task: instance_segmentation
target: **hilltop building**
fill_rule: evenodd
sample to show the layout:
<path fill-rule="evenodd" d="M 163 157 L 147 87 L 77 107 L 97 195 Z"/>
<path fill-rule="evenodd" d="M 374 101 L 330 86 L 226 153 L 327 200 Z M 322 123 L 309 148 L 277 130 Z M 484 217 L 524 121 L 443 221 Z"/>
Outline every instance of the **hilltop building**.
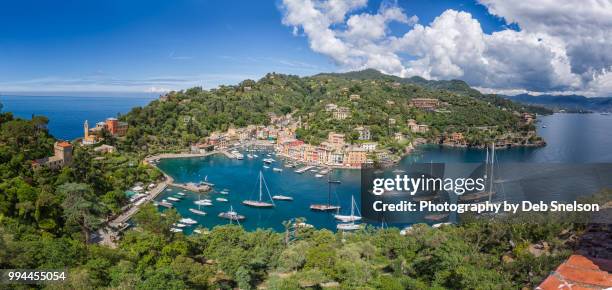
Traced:
<path fill-rule="evenodd" d="M 34 169 L 38 169 L 42 167 L 47 167 L 53 169 L 58 169 L 71 164 L 73 159 L 73 146 L 69 142 L 63 141 L 57 141 L 54 145 L 54 155 L 49 157 L 44 158 L 35 160 L 32 162 L 32 166 Z"/>
<path fill-rule="evenodd" d="M 99 142 L 101 138 L 97 135 L 99 134 L 94 134 L 90 133 L 89 125 L 87 120 L 85 120 L 84 125 L 84 136 L 82 140 L 82 144 L 85 145 L 91 145 L 95 144 Z"/>
<path fill-rule="evenodd" d="M 378 144 L 375 142 L 367 142 L 369 143 L 365 143 L 361 144 L 361 148 L 362 148 L 368 152 L 372 152 L 376 150 Z"/>
<path fill-rule="evenodd" d="M 412 133 L 424 133 L 429 131 L 429 126 L 427 125 L 419 124 L 413 119 L 409 119 L 407 123 L 408 126 Z"/>
<path fill-rule="evenodd" d="M 416 108 L 421 109 L 427 111 L 434 111 L 440 104 L 439 100 L 430 98 L 415 98 L 410 101 L 410 105 Z"/>
<path fill-rule="evenodd" d="M 345 135 L 343 134 L 332 132 L 331 131 L 328 135 L 328 140 L 329 144 L 333 147 L 341 147 L 345 145 Z"/>
<path fill-rule="evenodd" d="M 359 135 L 358 140 L 371 140 L 371 133 L 368 127 L 362 126 L 360 126 L 354 129 L 357 131 Z"/>
<path fill-rule="evenodd" d="M 116 148 L 113 146 L 108 145 L 104 144 L 100 146 L 95 148 L 94 151 L 100 153 L 104 154 L 107 153 L 112 153 L 116 152 Z"/>
<path fill-rule="evenodd" d="M 127 132 L 128 128 L 128 124 L 125 122 L 121 122 L 119 121 L 115 118 L 107 118 L 105 124 L 106 122 L 106 129 L 114 136 L 125 136 Z"/>
<path fill-rule="evenodd" d="M 98 122 L 94 128 L 89 128 L 88 120 L 85 120 L 84 125 L 84 136 L 82 140 L 82 145 L 90 145 L 95 144 L 102 140 L 103 131 L 109 132 L 112 136 L 119 137 L 126 136 L 129 125 L 125 122 L 121 122 L 114 118 L 108 118 L 103 122 Z"/>
<path fill-rule="evenodd" d="M 350 109 L 349 109 L 345 107 L 338 107 L 337 109 L 333 111 L 332 115 L 334 119 L 339 120 L 345 120 L 343 119 L 349 118 L 348 117 L 350 113 Z"/>
<path fill-rule="evenodd" d="M 327 104 L 325 107 L 326 112 L 331 112 L 335 111 L 338 107 L 336 104 L 330 103 L 331 104 Z"/>

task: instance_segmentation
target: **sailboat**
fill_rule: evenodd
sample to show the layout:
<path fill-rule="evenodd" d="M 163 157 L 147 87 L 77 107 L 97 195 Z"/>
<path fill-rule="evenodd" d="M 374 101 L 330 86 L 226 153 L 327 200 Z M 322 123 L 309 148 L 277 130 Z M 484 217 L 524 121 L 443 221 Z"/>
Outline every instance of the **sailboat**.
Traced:
<path fill-rule="evenodd" d="M 215 186 L 214 185 L 213 183 L 208 182 L 208 175 L 206 175 L 203 181 L 200 182 L 201 185 L 207 185 L 211 187 Z"/>
<path fill-rule="evenodd" d="M 201 209 L 201 205 L 203 205 L 203 203 L 201 199 L 201 193 L 199 197 L 200 199 L 194 203 L 198 205 L 198 209 L 190 208 L 189 211 L 195 214 L 200 215 L 206 215 L 206 212 L 202 211 Z M 212 205 L 212 203 L 209 204 Z"/>
<path fill-rule="evenodd" d="M 200 215 L 206 215 L 206 212 L 199 210 L 201 209 L 196 209 L 190 208 L 189 211 L 195 214 Z"/>
<path fill-rule="evenodd" d="M 338 230 L 347 231 L 357 230 L 360 229 L 363 225 L 361 224 L 356 224 L 355 221 L 361 220 L 361 216 L 356 216 L 354 212 L 356 205 L 356 203 L 354 199 L 354 196 L 352 196 L 351 212 L 351 216 L 336 215 L 333 217 L 347 223 L 340 223 L 336 226 Z"/>
<path fill-rule="evenodd" d="M 337 181 L 332 181 L 331 178 L 331 171 L 328 177 L 328 203 L 326 204 L 314 204 L 310 205 L 310 209 L 316 211 L 335 211 L 340 209 L 340 206 L 331 204 L 331 187 L 333 183 L 340 183 Z"/>
<path fill-rule="evenodd" d="M 411 198 L 415 201 L 431 201 L 439 198 L 440 196 L 440 194 L 436 192 L 432 193 L 434 194 L 424 195 L 414 196 Z M 432 178 L 433 176 L 433 163 L 430 159 L 430 172 L 429 174 Z M 402 171 L 404 170 L 399 170 Z"/>
<path fill-rule="evenodd" d="M 487 150 L 486 160 L 485 167 L 485 181 L 488 180 L 489 182 L 489 187 L 487 191 L 485 187 L 485 190 L 481 192 L 471 193 L 466 194 L 459 196 L 459 201 L 475 201 L 480 200 L 486 197 L 491 201 L 492 196 L 495 192 L 494 191 L 493 183 L 494 177 L 493 173 L 494 169 L 495 147 L 494 141 L 491 146 L 491 151 L 490 162 L 489 159 L 489 150 Z"/>
<path fill-rule="evenodd" d="M 201 199 L 201 195 L 200 194 L 200 199 L 194 202 L 194 204 L 203 206 L 212 206 L 212 201 L 209 199 Z"/>
<path fill-rule="evenodd" d="M 237 221 L 244 220 L 246 216 L 238 214 L 235 210 L 234 212 L 233 206 L 230 206 L 230 210 L 226 212 L 221 212 L 218 216 L 221 218 L 228 219 L 231 221 Z"/>
<path fill-rule="evenodd" d="M 354 196 L 352 196 L 351 201 L 351 214 L 349 215 L 345 215 L 335 214 L 334 217 L 336 219 L 343 222 L 351 222 L 358 221 L 362 219 L 362 217 L 358 215 L 355 215 L 356 202 L 355 201 Z"/>
<path fill-rule="evenodd" d="M 259 174 L 259 199 L 257 200 L 244 200 L 242 203 L 245 205 L 253 207 L 267 208 L 274 207 L 275 205 L 270 194 L 270 192 L 266 182 L 265 181 L 262 171 L 260 171 Z M 263 201 L 263 186 L 265 185 L 266 190 L 271 202 L 267 202 Z"/>

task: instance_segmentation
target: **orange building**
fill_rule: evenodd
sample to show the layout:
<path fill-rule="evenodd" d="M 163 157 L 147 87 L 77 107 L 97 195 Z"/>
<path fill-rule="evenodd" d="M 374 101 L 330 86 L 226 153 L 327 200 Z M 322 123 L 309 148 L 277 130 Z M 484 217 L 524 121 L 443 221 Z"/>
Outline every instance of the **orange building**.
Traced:
<path fill-rule="evenodd" d="M 105 122 L 106 126 L 106 129 L 114 136 L 125 136 L 127 132 L 128 128 L 128 124 L 127 123 L 118 121 L 116 118 L 107 118 Z"/>
<path fill-rule="evenodd" d="M 331 131 L 328 135 L 328 141 L 331 145 L 332 146 L 336 147 L 340 147 L 344 146 L 345 142 L 345 135 L 343 134 L 332 132 Z"/>
<path fill-rule="evenodd" d="M 355 147 L 348 150 L 346 158 L 344 159 L 345 165 L 351 167 L 356 168 L 360 168 L 363 163 L 366 163 L 367 159 L 367 155 L 366 150 L 362 148 Z"/>

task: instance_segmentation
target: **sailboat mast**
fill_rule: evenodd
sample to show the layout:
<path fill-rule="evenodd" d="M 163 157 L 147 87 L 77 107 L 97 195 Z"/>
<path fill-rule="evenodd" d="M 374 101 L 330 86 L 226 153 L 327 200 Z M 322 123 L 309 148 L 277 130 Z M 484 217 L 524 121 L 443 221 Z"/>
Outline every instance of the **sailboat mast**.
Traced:
<path fill-rule="evenodd" d="M 354 211 L 355 203 L 354 196 L 352 196 L 351 205 L 351 219 L 355 220 L 354 219 Z"/>
<path fill-rule="evenodd" d="M 492 147 L 491 157 L 490 170 L 490 175 L 491 175 L 489 180 L 490 186 L 490 191 L 494 190 L 493 189 L 493 169 L 495 154 L 495 146 L 493 142 Z"/>
<path fill-rule="evenodd" d="M 484 175 L 485 181 L 485 187 L 489 177 L 488 173 L 489 171 L 489 146 L 485 146 L 486 150 L 485 169 Z M 485 189 L 486 191 L 486 188 Z"/>
<path fill-rule="evenodd" d="M 262 199 L 262 190 L 263 182 L 262 178 L 263 180 L 263 175 L 261 171 L 260 170 L 259 177 L 260 177 L 259 184 L 259 200 L 261 203 Z"/>
<path fill-rule="evenodd" d="M 331 175 L 332 171 L 330 169 L 330 172 L 328 174 L 328 206 L 332 205 L 331 204 Z"/>
<path fill-rule="evenodd" d="M 492 147 L 490 170 L 490 178 L 489 183 L 490 181 L 489 196 L 489 203 L 491 200 L 493 191 L 494 191 L 493 185 L 493 181 L 494 177 L 493 176 L 495 152 L 495 142 L 494 144 L 493 142 Z"/>

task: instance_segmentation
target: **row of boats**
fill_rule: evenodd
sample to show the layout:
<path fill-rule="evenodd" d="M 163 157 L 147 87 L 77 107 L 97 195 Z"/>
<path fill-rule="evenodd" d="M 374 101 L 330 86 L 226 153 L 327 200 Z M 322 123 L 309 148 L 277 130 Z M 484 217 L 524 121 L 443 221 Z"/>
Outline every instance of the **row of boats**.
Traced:
<path fill-rule="evenodd" d="M 339 214 L 340 206 L 331 204 L 331 186 L 340 182 L 338 181 L 332 181 L 330 177 L 328 180 L 328 202 L 325 204 L 314 204 L 310 205 L 310 209 L 314 211 L 320 211 L 325 212 L 334 211 L 338 212 L 334 216 L 336 220 L 343 222 L 337 225 L 337 229 L 342 230 L 355 230 L 361 228 L 362 224 L 357 224 L 354 222 L 361 221 L 361 216 L 354 211 L 357 209 L 354 195 L 351 200 L 351 211 L 350 215 L 343 215 Z M 259 187 L 259 194 L 257 199 L 245 200 L 241 203 L 247 206 L 259 208 L 272 208 L 276 206 L 273 200 L 287 201 L 291 201 L 294 199 L 290 196 L 278 195 L 271 196 L 269 188 L 262 173 L 260 170 L 258 183 Z M 269 199 L 264 201 L 264 188 Z"/>
<path fill-rule="evenodd" d="M 351 210 L 350 215 L 343 215 L 339 213 L 341 207 L 338 205 L 331 204 L 331 186 L 340 182 L 329 179 L 328 182 L 329 187 L 328 192 L 328 202 L 324 204 L 314 204 L 310 205 L 310 209 L 314 211 L 319 211 L 326 212 L 335 211 L 334 218 L 340 222 L 337 226 L 337 230 L 355 230 L 361 228 L 362 224 L 357 224 L 362 218 L 359 214 L 357 205 L 353 196 L 351 200 Z M 265 179 L 262 171 L 259 171 L 257 186 L 259 190 L 257 197 L 252 199 L 243 200 L 242 204 L 246 206 L 258 208 L 272 208 L 276 207 L 275 201 L 293 201 L 293 197 L 279 194 L 275 195 L 271 195 L 269 187 Z M 213 206 L 213 199 L 202 199 L 201 194 L 199 199 L 193 202 L 198 208 L 189 208 L 190 212 L 197 215 L 203 216 L 207 214 L 201 207 Z M 227 219 L 233 222 L 239 222 L 245 220 L 246 216 L 238 213 L 231 205 L 229 210 L 218 214 L 219 218 Z M 180 202 L 185 195 L 182 191 L 176 194 L 178 195 L 170 196 L 158 203 L 159 206 L 172 207 L 174 202 Z M 214 200 L 218 202 L 228 202 L 229 200 L 223 197 L 218 197 Z M 224 189 L 218 192 L 220 195 L 228 195 L 230 190 Z M 176 229 L 181 229 L 181 224 L 185 225 L 190 223 L 179 223 Z"/>

